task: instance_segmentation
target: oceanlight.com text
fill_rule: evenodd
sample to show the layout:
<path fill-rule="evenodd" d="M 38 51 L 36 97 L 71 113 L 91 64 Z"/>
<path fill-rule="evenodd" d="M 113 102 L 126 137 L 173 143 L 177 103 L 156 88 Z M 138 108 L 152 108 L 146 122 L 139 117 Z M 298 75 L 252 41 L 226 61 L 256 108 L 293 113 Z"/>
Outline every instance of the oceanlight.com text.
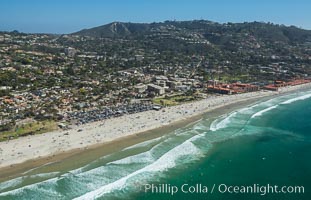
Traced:
<path fill-rule="evenodd" d="M 281 186 L 268 184 L 264 185 L 257 184 L 249 185 L 234 185 L 220 184 L 216 185 L 216 184 L 211 185 L 197 184 L 191 185 L 186 183 L 179 186 L 168 184 L 145 184 L 143 188 L 145 193 L 164 194 L 168 194 L 173 195 L 177 193 L 194 194 L 211 194 L 215 193 L 228 194 L 255 194 L 263 196 L 269 194 L 304 194 L 305 190 L 304 186 Z"/>
<path fill-rule="evenodd" d="M 239 193 L 244 194 L 242 193 L 251 194 L 259 194 L 263 196 L 267 194 L 289 194 L 293 193 L 302 194 L 304 193 L 304 187 L 302 186 L 284 186 L 272 185 L 268 184 L 264 185 L 255 184 L 246 186 L 242 185 L 238 186 L 222 184 L 218 185 L 218 192 L 223 193 L 228 193 L 237 194 Z"/>

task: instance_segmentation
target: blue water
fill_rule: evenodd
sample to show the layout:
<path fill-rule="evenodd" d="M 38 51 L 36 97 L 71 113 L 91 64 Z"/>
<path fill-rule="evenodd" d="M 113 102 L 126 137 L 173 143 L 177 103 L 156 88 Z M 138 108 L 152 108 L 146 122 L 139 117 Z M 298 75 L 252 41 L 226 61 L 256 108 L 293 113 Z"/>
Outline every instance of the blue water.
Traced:
<path fill-rule="evenodd" d="M 196 123 L 169 133 L 164 136 L 126 148 L 119 152 L 99 158 L 93 162 L 69 172 L 31 173 L 0 184 L 0 199 L 137 199 L 288 199 L 311 199 L 311 160 L 311 91 L 291 94 L 254 104 L 219 117 L 211 123 L 208 115 Z M 242 193 L 234 194 L 217 192 L 219 184 L 238 186 L 261 185 L 294 186 L 304 186 L 304 194 L 270 194 L 262 195 L 262 193 L 248 194 Z M 193 185 L 200 184 L 208 188 L 209 193 L 185 193 L 180 191 L 173 195 L 169 193 L 158 193 L 145 190 L 145 184 L 153 184 L 157 186 L 165 184 L 179 188 L 184 184 Z M 214 184 L 216 188 L 212 195 L 210 191 Z"/>

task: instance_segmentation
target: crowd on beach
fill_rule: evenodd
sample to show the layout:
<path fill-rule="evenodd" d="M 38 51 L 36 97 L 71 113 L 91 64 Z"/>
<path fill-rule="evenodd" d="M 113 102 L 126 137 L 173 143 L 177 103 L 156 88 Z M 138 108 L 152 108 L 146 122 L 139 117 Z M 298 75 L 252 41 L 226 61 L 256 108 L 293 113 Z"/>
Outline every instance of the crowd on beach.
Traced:
<path fill-rule="evenodd" d="M 266 97 L 270 97 L 287 92 L 305 88 L 311 88 L 311 83 L 303 85 L 280 88 L 279 92 L 271 91 L 261 91 L 232 95 L 225 95 L 211 96 L 201 100 L 183 104 L 176 106 L 166 107 L 159 110 L 150 110 L 151 106 L 141 107 L 134 107 L 128 110 L 128 114 L 121 115 L 118 117 L 114 117 L 85 124 L 74 127 L 68 130 L 59 130 L 52 132 L 36 135 L 24 137 L 14 140 L 1 142 L 0 161 L 0 168 L 23 162 L 32 159 L 54 155 L 72 150 L 78 149 L 83 150 L 92 146 L 116 140 L 126 136 L 136 136 L 138 133 L 162 127 L 184 119 L 190 119 L 190 118 L 214 109 L 240 102 L 242 103 L 249 100 L 256 101 L 261 98 Z M 96 117 L 96 113 L 87 113 L 88 119 L 94 120 L 99 119 L 100 115 Z M 141 109 L 148 110 L 140 113 Z M 120 111 L 125 109 L 120 107 Z"/>
<path fill-rule="evenodd" d="M 135 113 L 142 112 L 154 109 L 154 105 L 150 103 L 133 103 L 133 104 L 114 106 L 116 107 L 109 107 L 102 109 L 96 109 L 85 111 L 79 111 L 73 112 L 68 114 L 67 119 L 67 120 L 72 121 L 76 121 L 74 125 L 80 125 L 92 122 L 108 119 L 113 117 L 117 117 L 121 116 L 125 114 L 131 114 Z"/>

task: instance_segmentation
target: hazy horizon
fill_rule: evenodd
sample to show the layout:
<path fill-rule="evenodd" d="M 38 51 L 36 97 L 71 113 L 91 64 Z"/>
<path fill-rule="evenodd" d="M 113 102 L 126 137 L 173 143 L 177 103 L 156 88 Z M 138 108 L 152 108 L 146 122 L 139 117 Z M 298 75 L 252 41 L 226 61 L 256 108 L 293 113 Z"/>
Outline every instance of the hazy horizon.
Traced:
<path fill-rule="evenodd" d="M 78 30 L 76 30 L 71 32 L 65 33 L 58 32 L 60 33 L 46 32 L 24 32 L 17 29 L 13 30 L 0 30 L 0 32 L 10 32 L 17 31 L 21 33 L 32 34 L 71 34 L 85 29 L 89 29 L 97 27 L 102 26 L 116 22 L 125 23 L 142 23 L 140 24 L 148 23 L 146 24 L 153 23 L 163 23 L 166 21 L 192 21 L 199 20 L 212 21 L 208 19 L 190 19 L 188 20 L 167 20 L 161 21 L 145 22 L 141 22 L 123 21 L 113 21 L 102 24 L 97 25 L 90 27 L 85 27 Z M 288 27 L 290 26 L 294 26 L 298 28 L 307 30 L 311 30 L 311 29 L 306 29 L 302 27 L 299 27 L 293 24 L 280 24 L 268 21 L 253 21 L 235 22 L 223 22 L 211 21 L 213 22 L 221 24 L 232 23 L 251 23 L 255 22 L 264 23 L 271 23 L 277 25 L 283 25 Z"/>
<path fill-rule="evenodd" d="M 307 19 L 311 19 L 311 2 L 304 0 L 298 2 L 277 0 L 272 2 L 265 0 L 258 2 L 252 2 L 245 0 L 229 1 L 223 0 L 217 1 L 209 0 L 205 1 L 201 0 L 188 1 L 184 0 L 173 0 L 169 1 L 159 0 L 144 1 L 144 0 L 123 1 L 119 0 L 113 1 L 106 1 L 94 0 L 90 1 L 80 0 L 70 0 L 64 1 L 58 0 L 50 1 L 28 0 L 30 1 L 14 0 L 0 2 L 2 9 L 0 15 L 0 31 L 11 31 L 15 30 L 26 33 L 48 33 L 63 34 L 72 33 L 80 30 L 99 26 L 117 21 L 123 22 L 142 23 L 162 22 L 167 20 L 186 21 L 203 19 L 221 23 L 225 23 L 229 22 L 236 23 L 251 22 L 255 21 L 262 22 L 270 22 L 276 24 L 282 24 L 288 26 L 292 25 L 304 29 L 311 30 L 311 22 Z"/>

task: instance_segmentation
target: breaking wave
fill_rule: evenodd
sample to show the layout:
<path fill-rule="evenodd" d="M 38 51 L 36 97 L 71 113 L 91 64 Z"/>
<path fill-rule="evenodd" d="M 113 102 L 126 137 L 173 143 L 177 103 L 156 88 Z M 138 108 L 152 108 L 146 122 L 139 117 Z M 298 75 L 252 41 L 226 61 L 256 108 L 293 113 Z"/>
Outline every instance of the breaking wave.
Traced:
<path fill-rule="evenodd" d="M 216 131 L 220 129 L 226 128 L 230 123 L 232 119 L 236 116 L 237 112 L 233 112 L 233 113 L 228 115 L 223 118 L 218 119 L 213 122 L 212 123 L 210 127 L 211 132 L 212 131 Z"/>
<path fill-rule="evenodd" d="M 163 155 L 157 160 L 151 164 L 126 176 L 121 178 L 116 181 L 98 188 L 98 189 L 85 194 L 84 195 L 74 199 L 77 199 L 75 200 L 91 199 L 95 199 L 102 196 L 107 193 L 109 193 L 117 189 L 119 190 L 120 189 L 124 188 L 126 184 L 129 179 L 140 174 L 146 173 L 149 172 L 161 172 L 174 167 L 176 166 L 176 160 L 183 156 L 197 156 L 200 154 L 200 150 L 191 142 L 199 137 L 195 136 L 191 138 L 180 145 L 172 149 Z"/>
<path fill-rule="evenodd" d="M 288 104 L 292 103 L 296 101 L 303 100 L 307 99 L 311 97 L 311 94 L 308 94 L 301 96 L 290 99 L 281 103 L 282 104 Z"/>
<path fill-rule="evenodd" d="M 256 126 L 256 121 L 262 117 L 268 116 L 273 110 L 284 109 L 287 105 L 297 101 L 306 99 L 311 97 L 310 93 L 299 93 L 278 97 L 267 101 L 259 102 L 253 105 L 237 110 L 226 115 L 221 116 L 210 123 L 207 119 L 200 120 L 193 124 L 177 130 L 164 136 L 130 146 L 112 154 L 101 157 L 94 161 L 86 165 L 68 172 L 55 172 L 30 175 L 25 174 L 21 177 L 16 178 L 6 182 L 0 183 L 0 199 L 28 199 L 94 199 L 108 195 L 115 195 L 114 192 L 118 191 L 137 191 L 137 187 L 149 181 L 156 181 L 163 176 L 165 176 L 165 172 L 173 168 L 181 168 L 202 158 L 207 153 L 214 143 L 238 136 L 258 133 L 262 127 Z M 289 131 L 283 134 L 292 137 Z M 275 132 L 273 129 L 269 130 L 269 132 Z"/>
<path fill-rule="evenodd" d="M 269 107 L 265 109 L 259 111 L 252 115 L 251 118 L 254 118 L 260 116 L 265 113 L 269 111 L 278 107 L 278 105 L 274 105 L 274 106 Z"/>

